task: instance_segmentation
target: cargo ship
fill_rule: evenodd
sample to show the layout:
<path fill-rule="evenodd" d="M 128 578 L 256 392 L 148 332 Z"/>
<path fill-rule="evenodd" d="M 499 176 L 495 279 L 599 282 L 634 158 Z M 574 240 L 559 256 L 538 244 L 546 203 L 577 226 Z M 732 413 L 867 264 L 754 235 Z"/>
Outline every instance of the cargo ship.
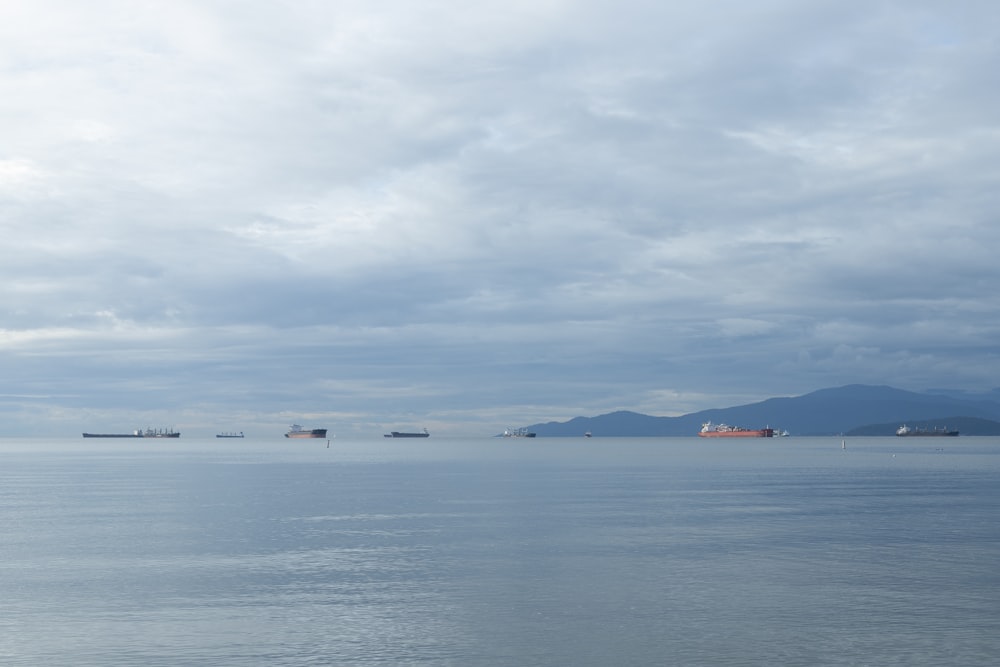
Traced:
<path fill-rule="evenodd" d="M 896 436 L 905 437 L 935 436 L 944 437 L 955 437 L 959 435 L 959 430 L 950 430 L 946 428 L 940 428 L 936 427 L 932 429 L 924 429 L 915 427 L 911 428 L 904 424 L 897 429 Z"/>
<path fill-rule="evenodd" d="M 502 437 L 509 438 L 536 438 L 536 433 L 529 431 L 523 427 L 518 429 L 507 429 L 503 432 Z"/>
<path fill-rule="evenodd" d="M 327 429 L 305 429 L 301 426 L 297 424 L 292 424 L 289 431 L 285 435 L 286 438 L 326 438 L 327 433 Z"/>
<path fill-rule="evenodd" d="M 698 435 L 700 437 L 773 437 L 775 432 L 772 428 L 754 429 L 748 429 L 740 427 L 730 426 L 722 423 L 718 424 L 714 424 L 710 421 L 703 424 L 702 428 Z"/>
<path fill-rule="evenodd" d="M 427 438 L 430 434 L 425 427 L 422 432 L 403 432 L 393 431 L 388 434 L 385 434 L 384 437 L 391 438 Z"/>
<path fill-rule="evenodd" d="M 84 438 L 180 438 L 180 433 L 170 429 L 152 429 L 148 428 L 144 430 L 136 429 L 132 433 L 122 434 L 116 434 L 84 433 L 82 434 Z"/>
<path fill-rule="evenodd" d="M 242 431 L 238 433 L 232 432 L 233 433 L 227 432 L 221 433 L 216 435 L 216 438 L 245 438 Z"/>

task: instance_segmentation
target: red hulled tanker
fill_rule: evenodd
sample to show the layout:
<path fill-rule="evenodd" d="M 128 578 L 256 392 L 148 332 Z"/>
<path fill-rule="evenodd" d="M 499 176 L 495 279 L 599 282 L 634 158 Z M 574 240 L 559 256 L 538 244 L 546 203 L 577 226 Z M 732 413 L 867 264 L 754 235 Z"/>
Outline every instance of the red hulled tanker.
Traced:
<path fill-rule="evenodd" d="M 714 424 L 710 421 L 703 424 L 701 431 L 698 434 L 699 437 L 713 437 L 717 438 L 730 437 L 774 437 L 774 430 L 770 427 L 755 430 L 721 424 Z"/>

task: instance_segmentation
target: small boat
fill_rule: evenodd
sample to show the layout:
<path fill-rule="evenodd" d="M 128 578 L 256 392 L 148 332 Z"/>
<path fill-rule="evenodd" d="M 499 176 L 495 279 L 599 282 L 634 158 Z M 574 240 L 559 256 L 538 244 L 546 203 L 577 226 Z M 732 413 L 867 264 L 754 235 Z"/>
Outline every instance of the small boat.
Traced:
<path fill-rule="evenodd" d="M 323 428 L 313 429 L 305 429 L 300 425 L 296 424 L 292 424 L 289 431 L 285 435 L 286 438 L 326 438 L 327 433 L 327 429 Z"/>
<path fill-rule="evenodd" d="M 590 438 L 592 437 L 592 433 L 590 431 L 586 431 L 584 435 L 585 438 Z"/>
<path fill-rule="evenodd" d="M 774 430 L 770 428 L 756 429 L 748 429 L 741 427 L 730 426 L 722 423 L 718 424 L 714 424 L 710 421 L 703 424 L 701 431 L 698 434 L 699 437 L 774 437 Z"/>
<path fill-rule="evenodd" d="M 242 431 L 238 433 L 233 432 L 233 433 L 226 432 L 222 433 L 216 435 L 216 438 L 245 438 Z"/>
<path fill-rule="evenodd" d="M 391 438 L 427 438 L 430 434 L 425 427 L 422 432 L 403 432 L 393 431 L 388 434 L 385 434 L 384 437 Z"/>
<path fill-rule="evenodd" d="M 536 438 L 536 433 L 528 431 L 526 428 L 520 428 L 518 429 L 507 429 L 503 432 L 502 437 L 509 438 Z"/>
<path fill-rule="evenodd" d="M 84 438 L 180 438 L 180 433 L 170 429 L 154 429 L 148 428 L 144 430 L 138 428 L 131 433 L 125 434 L 116 434 L 84 433 L 82 434 Z"/>
<path fill-rule="evenodd" d="M 904 424 L 897 429 L 896 436 L 903 437 L 935 436 L 944 437 L 955 437 L 959 435 L 959 430 L 950 430 L 945 427 L 936 427 L 932 429 L 925 429 L 916 427 L 912 428 Z"/>

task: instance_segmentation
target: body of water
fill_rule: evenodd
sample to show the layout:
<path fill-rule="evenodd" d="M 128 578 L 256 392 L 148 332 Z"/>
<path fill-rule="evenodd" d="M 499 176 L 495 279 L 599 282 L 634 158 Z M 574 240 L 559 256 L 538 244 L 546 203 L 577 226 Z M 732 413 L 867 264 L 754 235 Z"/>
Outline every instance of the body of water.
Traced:
<path fill-rule="evenodd" d="M 1000 438 L 786 438 L 728 441 L 674 438 L 347 440 L 288 440 L 279 438 L 147 440 L 0 439 L 0 665 L 458 665 L 471 667 L 509 665 L 809 665 L 993 665 L 1000 662 Z"/>

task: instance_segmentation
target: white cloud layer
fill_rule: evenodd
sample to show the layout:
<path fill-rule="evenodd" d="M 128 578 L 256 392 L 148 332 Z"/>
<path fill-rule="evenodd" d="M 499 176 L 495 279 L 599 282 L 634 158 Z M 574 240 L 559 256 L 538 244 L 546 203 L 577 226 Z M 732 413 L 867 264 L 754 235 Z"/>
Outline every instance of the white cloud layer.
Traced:
<path fill-rule="evenodd" d="M 622 409 L 674 415 L 852 382 L 984 390 L 1000 384 L 999 246 L 1000 90 L 994 85 L 1000 18 L 996 3 L 727 1 L 700 4 L 641 1 L 423 2 L 40 2 L 0 4 L 0 414 L 10 431 L 60 433 L 167 423 L 194 431 L 278 429 L 285 423 L 314 421 L 335 431 L 377 434 L 389 427 L 426 427 L 439 434 L 494 433 L 508 426 Z"/>

